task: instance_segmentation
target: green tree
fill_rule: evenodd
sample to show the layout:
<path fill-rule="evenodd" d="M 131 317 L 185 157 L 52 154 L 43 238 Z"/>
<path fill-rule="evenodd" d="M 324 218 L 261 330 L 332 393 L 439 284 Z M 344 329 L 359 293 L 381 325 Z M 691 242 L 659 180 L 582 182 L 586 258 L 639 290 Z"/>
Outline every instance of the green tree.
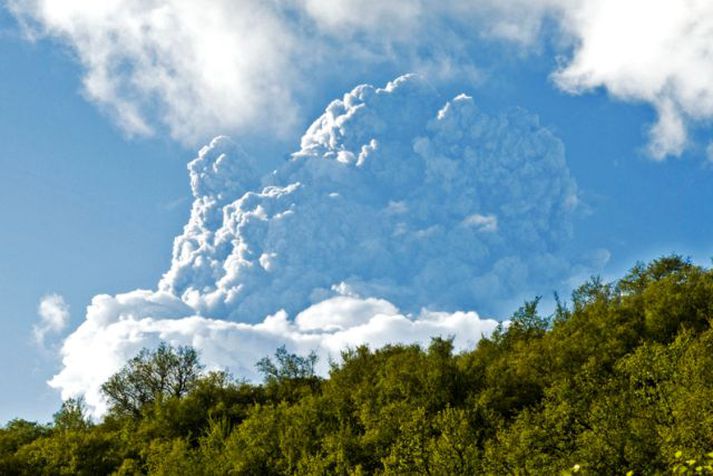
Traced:
<path fill-rule="evenodd" d="M 84 430 L 90 427 L 91 423 L 87 414 L 87 409 L 83 397 L 71 398 L 63 402 L 59 411 L 53 415 L 54 425 L 54 429 L 63 431 L 72 430 Z"/>
<path fill-rule="evenodd" d="M 154 402 L 158 402 L 170 397 L 180 398 L 188 393 L 198 379 L 203 368 L 199 361 L 197 351 L 191 347 L 183 346 L 176 348 L 162 342 L 154 352 L 144 348 L 118 372 L 102 385 L 102 391 L 107 398 L 113 411 L 138 417 L 143 407 Z"/>
<path fill-rule="evenodd" d="M 263 376 L 268 397 L 276 401 L 286 400 L 295 401 L 316 391 L 319 387 L 320 381 L 315 372 L 315 366 L 318 360 L 316 353 L 312 352 L 305 357 L 294 353 L 289 353 L 284 345 L 277 349 L 274 355 L 274 361 L 269 357 L 262 358 L 256 365 L 257 369 Z"/>

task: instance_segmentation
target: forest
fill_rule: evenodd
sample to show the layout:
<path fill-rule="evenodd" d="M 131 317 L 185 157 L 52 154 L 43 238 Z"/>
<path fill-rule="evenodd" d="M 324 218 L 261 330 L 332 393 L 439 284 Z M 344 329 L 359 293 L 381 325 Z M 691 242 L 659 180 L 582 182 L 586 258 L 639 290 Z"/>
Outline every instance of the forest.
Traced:
<path fill-rule="evenodd" d="M 81 399 L 66 400 L 48 425 L 15 418 L 0 429 L 0 475 L 136 475 L 242 475 L 483 474 L 504 475 L 549 474 L 713 474 L 713 271 L 674 254 L 636 265 L 615 283 L 592 278 L 558 303 L 552 315 L 541 315 L 538 297 L 523 304 L 493 335 L 480 339 L 475 349 L 455 354 L 450 338 L 434 338 L 427 347 L 395 345 L 374 350 L 364 346 L 345 350 L 325 379 L 315 374 L 316 355 L 294 355 L 283 347 L 257 364 L 265 380 L 259 384 L 241 381 L 224 372 L 206 371 L 195 348 L 166 345 L 141 351 L 101 387 L 111 410 L 99 421 L 91 420 Z"/>

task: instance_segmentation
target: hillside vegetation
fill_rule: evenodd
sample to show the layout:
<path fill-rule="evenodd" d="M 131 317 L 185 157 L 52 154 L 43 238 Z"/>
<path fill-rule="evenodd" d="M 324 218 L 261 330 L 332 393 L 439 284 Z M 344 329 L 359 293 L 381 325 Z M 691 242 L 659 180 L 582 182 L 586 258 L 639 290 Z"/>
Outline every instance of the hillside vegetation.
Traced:
<path fill-rule="evenodd" d="M 100 423 L 88 421 L 81 400 L 66 401 L 49 426 L 15 419 L 0 430 L 0 474 L 188 474 L 192 475 L 373 474 L 560 474 L 563 470 L 585 474 L 650 474 L 676 472 L 711 473 L 709 451 L 713 450 L 713 272 L 673 255 L 636 267 L 615 284 L 593 279 L 580 286 L 550 317 L 538 314 L 536 299 L 523 305 L 511 318 L 511 325 L 480 341 L 474 350 L 454 356 L 450 339 L 434 339 L 428 348 L 398 345 L 375 350 L 363 347 L 347 350 L 325 380 L 314 374 L 315 357 L 292 355 L 283 348 L 258 364 L 266 380 L 260 385 L 236 381 L 224 373 L 205 372 L 194 349 L 167 345 L 140 353 L 103 386 L 112 410 Z"/>

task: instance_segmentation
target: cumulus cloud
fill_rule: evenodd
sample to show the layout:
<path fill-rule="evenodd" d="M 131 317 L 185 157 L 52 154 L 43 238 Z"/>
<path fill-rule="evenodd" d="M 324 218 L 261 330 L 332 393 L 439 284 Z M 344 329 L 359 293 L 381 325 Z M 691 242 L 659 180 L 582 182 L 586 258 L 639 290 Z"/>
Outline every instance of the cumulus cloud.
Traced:
<path fill-rule="evenodd" d="M 264 161 L 251 159 L 224 136 L 216 139 L 189 164 L 194 201 L 189 222 L 174 244 L 172 265 L 158 288 L 173 294 L 203 315 L 253 322 L 283 309 L 292 314 L 338 292 L 385 298 L 407 312 L 416 312 L 423 307 L 446 310 L 473 309 L 492 313 L 500 303 L 547 285 L 555 289 L 572 264 L 559 250 L 569 237 L 577 200 L 576 186 L 567 168 L 562 143 L 532 115 L 519 109 L 493 118 L 479 111 L 473 99 L 464 94 L 445 102 L 428 83 L 415 76 L 403 76 L 382 89 L 363 84 L 330 105 L 302 137 L 300 150 L 274 171 L 265 170 Z"/>
<path fill-rule="evenodd" d="M 63 349 L 63 370 L 48 383 L 61 390 L 63 398 L 84 395 L 87 403 L 98 417 L 107 410 L 100 389 L 102 384 L 142 347 L 154 347 L 160 340 L 176 345 L 191 345 L 200 351 L 202 360 L 209 369 L 227 369 L 237 376 L 253 380 L 259 379 L 255 366 L 258 360 L 284 344 L 290 351 L 305 354 L 314 350 L 320 358 L 317 371 L 324 376 L 327 372 L 330 359 L 339 360 L 342 350 L 364 344 L 377 347 L 390 343 L 409 343 L 426 344 L 432 336 L 454 337 L 456 351 L 472 348 L 482 335 L 489 335 L 498 324 L 495 320 L 481 319 L 473 312 L 444 313 L 424 311 L 415 316 L 402 313 L 389 302 L 374 298 L 336 297 L 307 308 L 291 320 L 283 310 L 254 324 L 213 319 L 192 315 L 182 302 L 174 296 L 163 292 L 136 291 L 115 296 L 102 295 L 95 297 L 88 309 L 86 321 L 66 340 Z"/>
<path fill-rule="evenodd" d="M 290 0 L 278 2 L 217 0 L 197 3 L 184 0 L 132 0 L 85 2 L 77 0 L 9 0 L 8 5 L 33 36 L 56 38 L 71 46 L 85 70 L 84 81 L 86 95 L 110 113 L 127 132 L 148 135 L 157 128 L 167 128 L 173 137 L 191 145 L 218 132 L 248 134 L 267 131 L 289 135 L 304 118 L 300 105 L 310 101 L 338 74 L 341 81 L 358 81 L 370 69 L 386 65 L 395 70 L 424 72 L 435 80 L 480 81 L 483 76 L 478 65 L 482 42 L 495 41 L 529 47 L 554 34 L 562 65 L 553 75 L 556 85 L 574 94 L 604 87 L 615 99 L 652 104 L 659 118 L 650 129 L 649 152 L 655 159 L 682 153 L 687 144 L 690 123 L 703 123 L 713 116 L 713 61 L 708 45 L 713 41 L 713 4 L 705 0 L 633 0 L 625 2 L 614 0 L 447 0 L 436 2 L 421 0 Z"/>
<path fill-rule="evenodd" d="M 568 171 L 561 142 L 532 115 L 519 109 L 495 117 L 482 113 L 469 95 L 444 100 L 428 83 L 415 76 L 403 76 L 381 88 L 363 84 L 332 103 L 304 134 L 298 150 L 274 169 L 267 165 L 276 161 L 253 158 L 225 136 L 216 138 L 188 164 L 193 201 L 190 219 L 174 243 L 172 263 L 155 290 L 138 290 L 114 296 L 97 295 L 87 310 L 86 319 L 65 341 L 61 351 L 63 368 L 50 382 L 66 398 L 83 394 L 98 416 L 106 409 L 99 390 L 102 383 L 143 346 L 153 346 L 160 340 L 195 346 L 211 368 L 228 368 L 238 377 L 256 379 L 254 363 L 281 345 L 301 354 L 315 349 L 321 357 L 321 370 L 346 347 L 365 343 L 376 347 L 390 343 L 425 343 L 433 336 L 454 336 L 457 350 L 467 349 L 493 330 L 498 322 L 461 310 L 478 309 L 492 314 L 498 305 L 535 290 L 558 288 L 578 268 L 562 249 L 571 232 L 571 222 L 577 202 L 575 184 Z"/>
<path fill-rule="evenodd" d="M 58 294 L 49 294 L 42 298 L 38 307 L 39 322 L 33 326 L 33 337 L 38 345 L 44 346 L 46 335 L 58 333 L 65 329 L 69 321 L 69 307 L 62 296 Z"/>
<path fill-rule="evenodd" d="M 178 0 L 160 1 L 131 0 L 86 2 L 78 0 L 9 1 L 11 8 L 35 36 L 46 35 L 57 38 L 72 46 L 86 73 L 83 80 L 85 94 L 108 112 L 130 134 L 146 135 L 152 133 L 157 125 L 166 127 L 174 138 L 191 144 L 217 131 L 254 131 L 251 126 L 273 116 L 281 119 L 271 122 L 278 133 L 293 126 L 297 111 L 293 88 L 295 57 L 307 57 L 304 45 L 291 37 L 296 27 L 288 25 L 289 8 L 280 7 L 278 2 L 215 0 L 209 3 Z"/>
<path fill-rule="evenodd" d="M 704 0 L 685 1 L 665 0 L 652 1 L 638 0 L 623 2 L 612 0 L 575 2 L 575 7 L 563 7 L 564 26 L 578 41 L 571 59 L 554 76 L 558 84 L 568 91 L 578 92 L 604 87 L 615 97 L 629 101 L 647 102 L 653 105 L 658 113 L 658 122 L 651 128 L 649 150 L 655 158 L 681 154 L 687 144 L 687 123 L 691 120 L 709 120 L 713 115 L 713 59 L 710 53 L 710 45 L 713 40 L 713 4 Z"/>

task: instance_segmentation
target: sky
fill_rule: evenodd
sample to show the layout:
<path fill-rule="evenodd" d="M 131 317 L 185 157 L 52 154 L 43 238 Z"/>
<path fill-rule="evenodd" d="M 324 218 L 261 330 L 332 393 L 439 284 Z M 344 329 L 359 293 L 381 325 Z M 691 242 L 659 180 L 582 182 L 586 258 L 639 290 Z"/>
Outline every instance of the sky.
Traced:
<path fill-rule="evenodd" d="M 706 2 L 642 1 L 516 1 L 382 2 L 295 0 L 286 3 L 214 0 L 199 10 L 180 0 L 92 2 L 29 0 L 0 2 L 0 204 L 0 299 L 2 303 L 0 423 L 18 417 L 47 422 L 64 397 L 84 395 L 97 417 L 105 410 L 98 387 L 132 354 L 161 340 L 196 346 L 209 366 L 227 368 L 238 377 L 256 378 L 253 362 L 283 344 L 297 352 L 319 351 L 323 364 L 347 345 L 426 341 L 431 335 L 454 335 L 457 349 L 469 349 L 526 299 L 556 291 L 563 295 L 592 274 L 614 279 L 635 263 L 675 251 L 707 266 L 713 253 L 711 212 L 713 62 L 707 54 L 713 14 Z"/>

